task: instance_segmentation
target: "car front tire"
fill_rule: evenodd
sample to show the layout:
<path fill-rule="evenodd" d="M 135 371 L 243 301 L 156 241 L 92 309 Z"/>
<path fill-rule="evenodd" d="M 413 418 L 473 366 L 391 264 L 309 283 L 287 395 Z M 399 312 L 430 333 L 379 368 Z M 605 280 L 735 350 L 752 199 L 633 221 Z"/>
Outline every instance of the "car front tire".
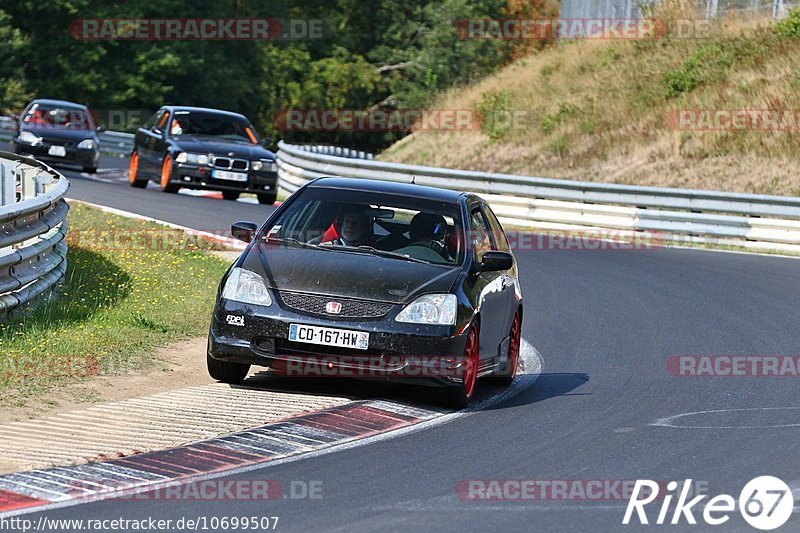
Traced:
<path fill-rule="evenodd" d="M 209 375 L 214 379 L 218 381 L 230 384 L 240 384 L 246 377 L 251 366 L 247 364 L 225 362 L 215 359 L 207 354 L 207 366 Z"/>
<path fill-rule="evenodd" d="M 234 201 L 238 199 L 240 195 L 240 193 L 236 191 L 222 191 L 222 195 L 225 200 L 232 200 Z"/>
<path fill-rule="evenodd" d="M 147 179 L 141 179 L 139 168 L 140 164 L 138 152 L 133 151 L 130 158 L 128 176 L 130 186 L 136 188 L 145 188 L 147 185 Z"/>
<path fill-rule="evenodd" d="M 266 205 L 271 205 L 275 203 L 277 197 L 277 193 L 272 193 L 268 194 L 257 194 L 259 204 Z"/>
<path fill-rule="evenodd" d="M 162 165 L 161 176 L 161 184 L 163 192 L 172 193 L 177 193 L 180 188 L 178 185 L 171 183 L 173 168 L 173 161 L 171 156 L 168 153 L 164 158 Z"/>
<path fill-rule="evenodd" d="M 84 172 L 89 174 L 93 174 L 97 173 L 97 167 L 95 166 L 84 166 L 83 169 Z"/>

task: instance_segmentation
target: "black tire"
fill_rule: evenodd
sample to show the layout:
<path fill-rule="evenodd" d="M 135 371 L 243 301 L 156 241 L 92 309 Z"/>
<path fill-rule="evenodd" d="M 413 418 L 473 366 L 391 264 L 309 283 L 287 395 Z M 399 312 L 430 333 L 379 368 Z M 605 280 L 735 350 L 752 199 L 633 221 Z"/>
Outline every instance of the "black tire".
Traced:
<path fill-rule="evenodd" d="M 234 201 L 238 199 L 241 193 L 237 191 L 222 191 L 222 195 L 225 200 L 234 200 Z"/>
<path fill-rule="evenodd" d="M 275 203 L 277 197 L 277 193 L 269 193 L 265 194 L 257 194 L 259 204 L 266 205 L 271 205 Z"/>
<path fill-rule="evenodd" d="M 207 366 L 209 375 L 214 379 L 221 382 L 232 384 L 239 384 L 244 380 L 248 373 L 250 368 L 249 364 L 232 363 L 216 360 L 207 354 Z"/>
<path fill-rule="evenodd" d="M 97 171 L 97 167 L 91 166 L 84 166 L 83 169 L 84 172 L 90 174 L 95 174 Z"/>

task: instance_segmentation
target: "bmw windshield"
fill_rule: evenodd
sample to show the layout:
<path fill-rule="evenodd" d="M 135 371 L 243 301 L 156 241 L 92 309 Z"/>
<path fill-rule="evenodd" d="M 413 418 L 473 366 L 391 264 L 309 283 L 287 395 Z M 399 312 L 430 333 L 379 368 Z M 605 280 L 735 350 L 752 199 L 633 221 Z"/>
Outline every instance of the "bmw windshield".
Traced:
<path fill-rule="evenodd" d="M 170 136 L 174 137 L 189 136 L 200 136 L 215 137 L 231 141 L 254 144 L 258 144 L 258 138 L 252 125 L 247 121 L 232 115 L 199 111 L 175 111 L 170 127 Z"/>

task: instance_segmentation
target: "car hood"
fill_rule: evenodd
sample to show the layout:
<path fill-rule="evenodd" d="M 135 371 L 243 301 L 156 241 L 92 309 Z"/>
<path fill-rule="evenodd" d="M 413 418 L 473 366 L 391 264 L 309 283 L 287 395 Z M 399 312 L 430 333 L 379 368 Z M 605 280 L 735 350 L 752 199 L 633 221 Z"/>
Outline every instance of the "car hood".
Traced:
<path fill-rule="evenodd" d="M 176 146 L 182 151 L 197 153 L 213 153 L 217 155 L 228 155 L 235 157 L 252 160 L 257 159 L 275 159 L 274 153 L 259 145 L 247 144 L 210 138 L 206 138 L 191 136 L 182 136 L 173 140 Z"/>
<path fill-rule="evenodd" d="M 20 131 L 29 131 L 42 138 L 46 141 L 73 142 L 77 143 L 83 140 L 88 139 L 97 140 L 95 132 L 92 130 L 63 128 L 42 128 L 22 127 Z"/>
<path fill-rule="evenodd" d="M 460 272 L 460 268 L 439 266 L 365 254 L 267 244 L 259 244 L 251 248 L 241 264 L 242 268 L 261 274 L 265 279 L 268 286 L 274 289 L 319 294 L 334 297 L 364 299 L 389 302 L 399 304 L 408 303 L 421 294 L 435 292 L 448 293 Z"/>

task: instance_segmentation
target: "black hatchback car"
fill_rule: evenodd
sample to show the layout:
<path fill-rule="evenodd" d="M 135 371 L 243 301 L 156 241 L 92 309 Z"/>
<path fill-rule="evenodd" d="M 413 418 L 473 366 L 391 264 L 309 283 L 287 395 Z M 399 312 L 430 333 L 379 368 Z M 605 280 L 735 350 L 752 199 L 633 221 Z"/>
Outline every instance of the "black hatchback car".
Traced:
<path fill-rule="evenodd" d="M 86 106 L 68 101 L 47 99 L 38 99 L 30 102 L 19 116 L 11 143 L 13 151 L 18 154 L 29 155 L 49 163 L 81 166 L 85 172 L 96 173 L 99 158 L 99 141 L 97 133 L 105 130 L 104 126 L 95 126 L 92 115 Z"/>
<path fill-rule="evenodd" d="M 235 222 L 232 235 L 250 244 L 221 281 L 211 324 L 208 345 L 208 371 L 213 378 L 230 383 L 242 382 L 252 365 L 268 366 L 288 376 L 328 376 L 400 380 L 416 384 L 445 386 L 446 403 L 462 407 L 472 399 L 478 377 L 489 376 L 506 385 L 515 379 L 519 358 L 523 308 L 516 263 L 502 227 L 488 205 L 476 195 L 411 184 L 342 178 L 320 178 L 304 186 L 283 203 L 260 229 L 252 222 Z"/>
<path fill-rule="evenodd" d="M 266 148 L 272 141 L 268 138 L 261 139 L 248 119 L 241 114 L 207 108 L 164 106 L 136 131 L 129 167 L 129 182 L 132 187 L 144 188 L 151 179 L 158 181 L 165 192 L 175 193 L 181 188 L 220 190 L 225 199 L 236 200 L 242 192 L 255 193 L 262 204 L 273 204 L 277 194 L 277 165 L 274 153 Z"/>

